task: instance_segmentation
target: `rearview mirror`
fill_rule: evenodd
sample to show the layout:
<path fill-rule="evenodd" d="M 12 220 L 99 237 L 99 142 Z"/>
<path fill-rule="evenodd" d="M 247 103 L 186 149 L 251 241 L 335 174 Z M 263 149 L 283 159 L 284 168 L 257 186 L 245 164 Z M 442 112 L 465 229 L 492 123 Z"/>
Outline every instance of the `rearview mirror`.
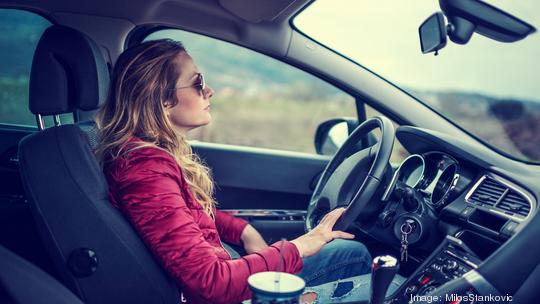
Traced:
<path fill-rule="evenodd" d="M 448 22 L 447 27 L 442 13 L 436 13 L 424 21 L 419 28 L 422 53 L 436 52 L 446 45 L 446 35 L 455 43 L 460 44 L 466 44 L 475 32 L 493 40 L 509 43 L 523 39 L 536 30 L 533 26 L 491 5 L 479 0 L 439 0 L 439 4 Z"/>
<path fill-rule="evenodd" d="M 444 17 L 442 13 L 438 12 L 429 17 L 424 23 L 420 26 L 419 31 L 421 46 L 422 53 L 436 52 L 441 49 L 446 45 L 446 29 L 444 21 Z"/>

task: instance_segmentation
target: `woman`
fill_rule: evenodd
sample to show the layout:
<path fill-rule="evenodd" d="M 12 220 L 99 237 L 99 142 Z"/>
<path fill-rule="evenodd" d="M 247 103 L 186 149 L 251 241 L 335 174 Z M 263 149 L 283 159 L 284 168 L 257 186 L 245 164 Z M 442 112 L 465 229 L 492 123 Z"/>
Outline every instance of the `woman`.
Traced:
<path fill-rule="evenodd" d="M 176 280 L 189 303 L 236 303 L 251 297 L 247 281 L 248 276 L 256 272 L 280 270 L 290 273 L 297 273 L 305 279 L 309 287 L 368 272 L 371 259 L 366 249 L 361 243 L 350 241 L 333 242 L 327 246 L 325 244 L 336 238 L 353 239 L 353 234 L 331 230 L 344 209 L 337 209 L 327 215 L 314 230 L 294 240 L 279 242 L 268 246 L 258 232 L 245 221 L 220 212 L 213 197 L 213 184 L 209 171 L 193 153 L 185 137 L 189 130 L 208 124 L 211 120 L 210 100 L 214 92 L 205 82 L 195 63 L 180 43 L 169 40 L 158 40 L 143 43 L 127 50 L 119 57 L 113 72 L 108 98 L 98 114 L 97 121 L 101 142 L 96 152 L 109 182 L 111 203 L 123 212 L 172 277 Z M 233 260 L 220 241 L 244 246 L 248 255 Z"/>

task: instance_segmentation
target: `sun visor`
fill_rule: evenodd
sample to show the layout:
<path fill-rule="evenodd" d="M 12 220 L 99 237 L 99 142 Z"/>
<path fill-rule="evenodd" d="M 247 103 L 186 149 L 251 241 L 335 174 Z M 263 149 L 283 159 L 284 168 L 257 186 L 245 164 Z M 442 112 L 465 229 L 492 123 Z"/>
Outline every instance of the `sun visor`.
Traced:
<path fill-rule="evenodd" d="M 249 22 L 256 23 L 264 21 L 271 21 L 278 17 L 285 9 L 295 2 L 295 0 L 274 0 L 270 1 L 266 0 L 219 0 L 219 4 L 224 8 L 233 14 Z"/>

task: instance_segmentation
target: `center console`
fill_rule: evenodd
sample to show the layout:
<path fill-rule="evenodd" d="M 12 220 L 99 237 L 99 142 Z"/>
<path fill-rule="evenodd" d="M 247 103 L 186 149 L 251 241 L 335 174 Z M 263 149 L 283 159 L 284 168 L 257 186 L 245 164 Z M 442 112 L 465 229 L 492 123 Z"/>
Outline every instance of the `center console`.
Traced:
<path fill-rule="evenodd" d="M 460 239 L 452 236 L 447 236 L 446 238 L 434 252 L 430 257 L 425 260 L 422 264 L 390 298 L 391 300 L 387 299 L 386 303 L 408 303 L 416 296 L 422 296 L 427 294 L 449 281 L 462 276 L 471 270 L 476 269 L 481 262 L 481 258 Z"/>

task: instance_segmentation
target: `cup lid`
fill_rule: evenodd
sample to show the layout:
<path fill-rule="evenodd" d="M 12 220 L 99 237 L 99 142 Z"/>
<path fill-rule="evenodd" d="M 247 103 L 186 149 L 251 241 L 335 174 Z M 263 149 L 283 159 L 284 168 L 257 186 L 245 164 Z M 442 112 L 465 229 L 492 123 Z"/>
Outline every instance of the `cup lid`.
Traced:
<path fill-rule="evenodd" d="M 305 283 L 303 279 L 295 275 L 282 272 L 262 272 L 251 275 L 248 279 L 248 282 L 253 291 L 256 292 L 271 295 L 278 295 L 283 296 L 300 294 L 305 289 Z"/>

